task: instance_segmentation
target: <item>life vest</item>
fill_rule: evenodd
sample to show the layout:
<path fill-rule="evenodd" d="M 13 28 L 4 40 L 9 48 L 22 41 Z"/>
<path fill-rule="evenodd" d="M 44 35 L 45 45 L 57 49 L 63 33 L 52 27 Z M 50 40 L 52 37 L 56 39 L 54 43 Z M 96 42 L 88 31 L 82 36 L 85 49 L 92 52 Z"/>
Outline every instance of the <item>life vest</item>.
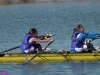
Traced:
<path fill-rule="evenodd" d="M 72 39 L 71 48 L 82 48 L 85 40 L 85 38 L 79 39 L 78 40 L 78 36 L 77 38 L 78 34 L 80 34 L 83 32 L 76 31 L 73 36 Z M 80 36 L 81 36 L 82 35 L 80 35 Z"/>
<path fill-rule="evenodd" d="M 29 49 L 30 47 L 35 46 L 33 45 L 37 42 L 29 42 L 29 39 L 33 37 L 34 38 L 36 38 L 36 35 L 29 34 L 25 35 L 25 36 L 20 47 L 22 51 L 22 53 L 25 53 L 25 50 Z"/>

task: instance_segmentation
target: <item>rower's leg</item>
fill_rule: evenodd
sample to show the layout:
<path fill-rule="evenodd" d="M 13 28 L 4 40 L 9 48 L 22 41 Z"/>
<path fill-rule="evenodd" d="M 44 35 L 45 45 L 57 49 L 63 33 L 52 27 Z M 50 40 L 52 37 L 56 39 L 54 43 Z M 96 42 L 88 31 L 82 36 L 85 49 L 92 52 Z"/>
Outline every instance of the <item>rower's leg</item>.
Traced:
<path fill-rule="evenodd" d="M 94 54 L 91 55 L 96 55 L 97 53 L 96 49 L 95 48 L 91 43 L 87 43 L 87 47 L 90 49 L 88 50 Z"/>
<path fill-rule="evenodd" d="M 88 43 L 86 44 L 89 50 L 89 52 L 91 52 L 96 51 L 95 47 L 90 43 Z"/>
<path fill-rule="evenodd" d="M 42 51 L 42 48 L 40 44 L 38 43 L 37 42 L 34 46 L 35 50 L 38 49 L 39 52 Z"/>

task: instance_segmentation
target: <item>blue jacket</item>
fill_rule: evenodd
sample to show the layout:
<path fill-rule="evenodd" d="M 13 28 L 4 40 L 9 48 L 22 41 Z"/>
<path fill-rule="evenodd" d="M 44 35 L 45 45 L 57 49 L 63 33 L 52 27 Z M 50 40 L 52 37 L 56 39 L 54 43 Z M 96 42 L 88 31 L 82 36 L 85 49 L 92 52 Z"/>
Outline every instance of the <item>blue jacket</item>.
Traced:
<path fill-rule="evenodd" d="M 22 53 L 25 53 L 25 50 L 29 49 L 30 47 L 35 46 L 33 45 L 37 42 L 29 42 L 29 39 L 33 37 L 34 38 L 36 38 L 36 36 L 31 34 L 29 34 L 25 35 L 25 36 L 20 47 L 22 51 Z"/>
<path fill-rule="evenodd" d="M 77 39 L 77 35 L 82 33 L 82 32 L 76 31 L 73 36 L 72 39 L 71 48 L 77 48 L 75 47 L 80 48 L 82 48 L 85 40 L 85 38 L 80 38 L 82 39 L 78 38 Z M 81 37 L 81 36 L 82 35 L 78 36 Z M 85 33 L 83 33 L 83 34 L 84 34 Z"/>

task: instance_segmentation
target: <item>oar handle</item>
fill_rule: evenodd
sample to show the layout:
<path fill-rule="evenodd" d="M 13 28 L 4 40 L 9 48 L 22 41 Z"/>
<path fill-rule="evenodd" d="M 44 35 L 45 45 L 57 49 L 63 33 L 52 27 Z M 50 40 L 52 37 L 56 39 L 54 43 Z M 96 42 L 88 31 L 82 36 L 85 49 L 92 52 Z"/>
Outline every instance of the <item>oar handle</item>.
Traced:
<path fill-rule="evenodd" d="M 13 50 L 14 49 L 16 49 L 20 47 L 21 46 L 17 46 L 15 47 L 10 49 L 0 52 L 1 53 Z"/>
<path fill-rule="evenodd" d="M 55 34 L 51 34 L 53 35 L 51 36 L 45 36 L 43 35 L 37 37 L 42 40 L 48 38 L 52 37 L 53 36 L 55 36 Z"/>

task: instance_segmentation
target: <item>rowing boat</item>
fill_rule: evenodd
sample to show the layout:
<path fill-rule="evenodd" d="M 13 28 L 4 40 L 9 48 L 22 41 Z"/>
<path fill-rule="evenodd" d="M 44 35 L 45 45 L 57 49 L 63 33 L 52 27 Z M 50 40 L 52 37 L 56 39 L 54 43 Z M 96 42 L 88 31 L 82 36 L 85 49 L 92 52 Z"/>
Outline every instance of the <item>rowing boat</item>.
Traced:
<path fill-rule="evenodd" d="M 35 59 L 30 62 L 50 62 L 54 61 L 52 62 L 57 61 L 55 62 L 60 61 L 96 61 L 100 60 L 100 53 L 95 54 L 97 55 L 92 55 L 92 53 L 60 53 L 50 52 L 46 52 L 48 53 L 43 53 L 38 56 L 35 58 L 33 58 Z M 11 62 L 18 63 L 22 63 L 29 60 L 34 56 L 37 54 L 29 54 L 15 53 L 8 53 L 6 54 L 0 54 L 0 63 L 13 63 Z"/>

